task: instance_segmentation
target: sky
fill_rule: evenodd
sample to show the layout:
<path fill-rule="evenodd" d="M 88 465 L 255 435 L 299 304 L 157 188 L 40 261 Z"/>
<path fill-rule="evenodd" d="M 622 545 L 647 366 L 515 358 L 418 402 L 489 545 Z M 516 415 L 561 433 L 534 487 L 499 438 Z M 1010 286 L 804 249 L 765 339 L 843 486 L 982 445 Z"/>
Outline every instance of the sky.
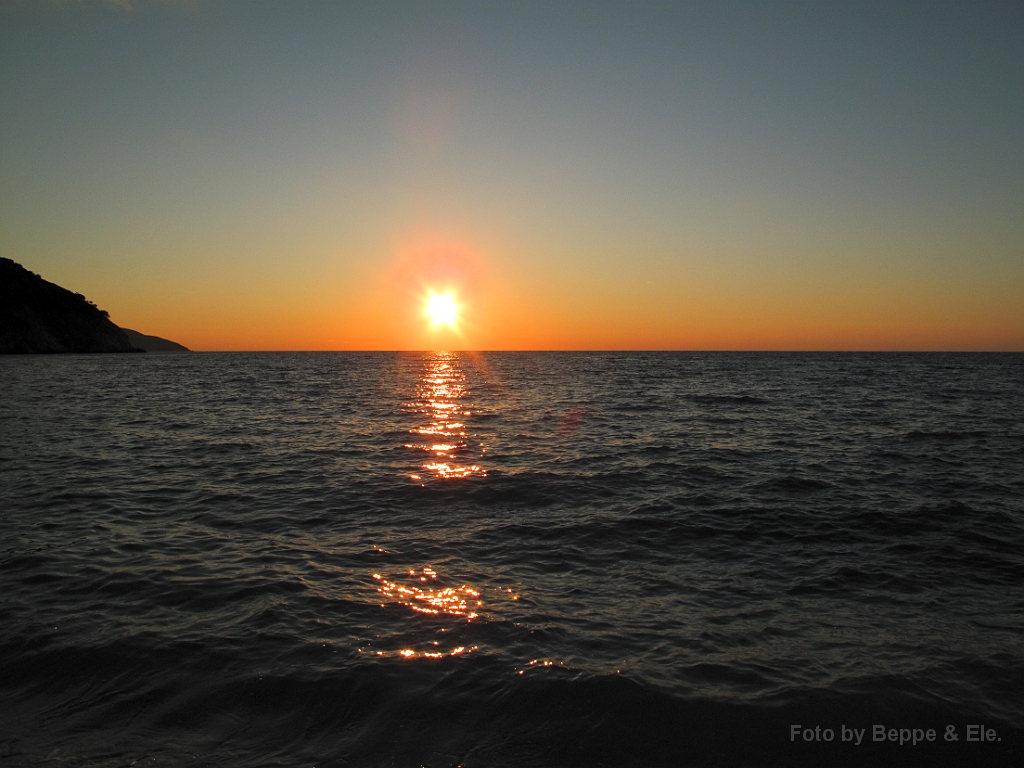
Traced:
<path fill-rule="evenodd" d="M 1024 350 L 1024 4 L 1017 2 L 407 2 L 0 1 L 0 254 L 96 302 L 119 325 L 205 350 L 597 349 L 752 350 Z M 427 316 L 430 295 L 458 306 L 452 323 Z"/>

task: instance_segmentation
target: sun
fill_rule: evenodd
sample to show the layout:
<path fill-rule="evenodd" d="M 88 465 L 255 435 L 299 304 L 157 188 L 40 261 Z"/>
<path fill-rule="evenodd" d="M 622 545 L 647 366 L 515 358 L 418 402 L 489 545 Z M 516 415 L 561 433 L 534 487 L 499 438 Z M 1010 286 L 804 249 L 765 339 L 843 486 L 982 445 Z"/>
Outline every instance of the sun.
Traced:
<path fill-rule="evenodd" d="M 443 293 L 436 293 L 430 292 L 427 297 L 425 313 L 433 326 L 447 326 L 453 329 L 457 327 L 459 307 L 453 292 Z"/>

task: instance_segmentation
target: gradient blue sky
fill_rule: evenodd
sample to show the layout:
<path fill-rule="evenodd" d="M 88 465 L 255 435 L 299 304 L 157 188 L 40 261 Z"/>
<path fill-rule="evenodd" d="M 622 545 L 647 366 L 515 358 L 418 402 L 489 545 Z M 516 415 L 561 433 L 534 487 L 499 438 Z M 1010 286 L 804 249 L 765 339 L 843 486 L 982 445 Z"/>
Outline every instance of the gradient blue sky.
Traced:
<path fill-rule="evenodd" d="M 751 349 L 1024 349 L 1024 6 L 1020 3 L 381 3 L 82 2 L 0 2 L 0 254 L 93 299 L 121 325 L 204 349 L 600 348 Z M 419 295 L 451 278 L 459 289 L 465 315 L 459 333 L 428 328 Z"/>

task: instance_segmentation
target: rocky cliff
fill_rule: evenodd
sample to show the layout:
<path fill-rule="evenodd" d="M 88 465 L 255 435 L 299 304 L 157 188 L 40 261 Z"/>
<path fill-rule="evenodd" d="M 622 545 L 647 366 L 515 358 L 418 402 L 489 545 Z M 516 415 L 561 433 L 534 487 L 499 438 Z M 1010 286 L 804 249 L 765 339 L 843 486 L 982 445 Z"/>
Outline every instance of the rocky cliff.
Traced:
<path fill-rule="evenodd" d="M 109 319 L 107 312 L 101 310 L 80 294 L 74 293 L 41 278 L 10 259 L 0 258 L 0 353 L 123 352 L 143 351 L 132 346 L 126 334 Z"/>

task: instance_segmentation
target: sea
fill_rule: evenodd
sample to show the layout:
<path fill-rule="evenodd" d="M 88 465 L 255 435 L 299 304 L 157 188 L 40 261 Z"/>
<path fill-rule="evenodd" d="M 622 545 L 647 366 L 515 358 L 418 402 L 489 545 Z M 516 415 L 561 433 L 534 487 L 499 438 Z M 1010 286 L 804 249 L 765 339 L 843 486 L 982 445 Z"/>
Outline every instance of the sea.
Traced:
<path fill-rule="evenodd" d="M 442 768 L 600 766 L 1024 765 L 1024 355 L 929 353 L 430 353 L 228 353 L 4 356 L 0 361 L 0 763 L 4 766 L 370 766 Z"/>

